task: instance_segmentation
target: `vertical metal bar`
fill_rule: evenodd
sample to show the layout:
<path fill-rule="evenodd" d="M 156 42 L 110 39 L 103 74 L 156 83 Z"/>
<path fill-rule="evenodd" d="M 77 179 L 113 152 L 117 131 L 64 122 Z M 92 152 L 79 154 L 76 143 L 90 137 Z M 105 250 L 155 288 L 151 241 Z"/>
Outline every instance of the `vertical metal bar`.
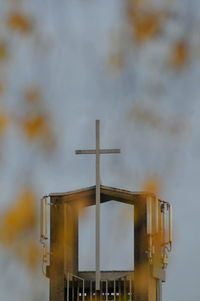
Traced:
<path fill-rule="evenodd" d="M 108 301 L 108 280 L 106 280 L 106 301 Z"/>
<path fill-rule="evenodd" d="M 116 281 L 114 279 L 114 301 L 116 301 Z"/>
<path fill-rule="evenodd" d="M 169 208 L 169 241 L 171 244 L 173 239 L 172 226 L 172 205 L 170 205 Z"/>
<path fill-rule="evenodd" d="M 133 279 L 131 280 L 132 286 L 132 300 L 134 300 L 135 293 L 134 286 L 134 280 Z"/>
<path fill-rule="evenodd" d="M 100 301 L 102 299 L 103 301 L 103 296 L 102 298 L 103 294 L 103 291 L 102 293 L 103 287 L 102 281 L 100 281 L 100 296 L 99 294 L 100 298 Z M 96 291 L 95 295 L 96 293 L 96 297 L 95 300 L 98 300 L 98 296 Z"/>
<path fill-rule="evenodd" d="M 160 224 L 161 238 L 161 244 L 165 243 L 164 242 L 164 228 L 163 217 L 164 219 L 163 214 L 164 216 L 163 209 L 164 211 L 163 207 L 163 203 L 161 203 L 161 209 L 160 220 Z"/>
<path fill-rule="evenodd" d="M 45 236 L 47 239 L 47 220 L 48 208 L 47 204 L 48 200 L 46 196 L 45 198 Z"/>
<path fill-rule="evenodd" d="M 46 233 L 45 228 L 45 219 L 46 221 L 45 213 L 46 205 L 45 207 L 46 199 L 44 196 L 43 201 L 43 205 L 42 216 L 43 228 L 42 233 L 43 231 L 42 235 L 43 233 L 43 239 L 45 236 L 45 231 Z"/>
<path fill-rule="evenodd" d="M 165 207 L 165 203 L 163 203 L 163 242 L 166 243 L 166 220 L 165 213 L 166 215 Z"/>
<path fill-rule="evenodd" d="M 160 280 L 160 286 L 159 284 L 160 292 L 160 300 L 158 301 L 162 301 L 162 282 Z"/>
<path fill-rule="evenodd" d="M 90 301 L 92 301 L 92 281 L 90 279 Z"/>
<path fill-rule="evenodd" d="M 77 301 L 79 301 L 79 279 L 77 282 Z"/>
<path fill-rule="evenodd" d="M 157 280 L 156 283 L 156 299 L 157 297 L 156 301 L 162 301 L 162 285 L 160 280 Z"/>
<path fill-rule="evenodd" d="M 40 234 L 41 242 L 43 246 L 43 263 L 47 263 L 48 262 L 47 253 L 48 253 L 47 250 L 47 206 L 48 196 L 44 196 L 41 200 L 41 207 L 40 224 Z"/>
<path fill-rule="evenodd" d="M 119 300 L 121 301 L 122 297 L 121 299 L 121 279 L 119 279 Z"/>
<path fill-rule="evenodd" d="M 45 256 L 44 260 L 47 264 L 48 260 L 48 256 L 47 258 L 48 254 L 47 256 L 48 251 L 47 242 L 47 219 L 48 207 L 47 205 L 48 199 L 49 198 L 45 197 L 45 250 L 44 254 L 45 252 L 44 256 Z"/>
<path fill-rule="evenodd" d="M 149 239 L 148 243 L 149 245 L 148 250 L 149 248 L 148 253 L 149 251 L 148 257 L 149 255 L 149 261 L 151 265 L 152 261 L 152 237 L 153 233 L 152 220 L 152 199 L 151 197 L 147 197 L 147 218 L 146 216 L 147 222 L 147 235 L 149 235 Z"/>
<path fill-rule="evenodd" d="M 68 272 L 67 279 L 67 301 L 69 301 L 69 274 Z"/>
<path fill-rule="evenodd" d="M 128 300 L 127 299 L 127 297 L 126 292 L 127 294 L 126 289 L 126 278 L 124 278 L 124 301 Z"/>
<path fill-rule="evenodd" d="M 43 197 L 41 200 L 40 216 L 40 237 L 42 240 L 43 236 Z"/>
<path fill-rule="evenodd" d="M 129 289 L 130 299 L 128 300 L 132 301 L 132 284 L 131 286 L 132 282 L 131 284 L 131 279 L 130 277 L 129 284 Z"/>
<path fill-rule="evenodd" d="M 96 120 L 96 290 L 100 290 L 100 121 L 98 120 Z"/>
<path fill-rule="evenodd" d="M 74 278 L 72 276 L 72 301 L 74 301 Z"/>
<path fill-rule="evenodd" d="M 158 199 L 156 196 L 155 201 L 155 230 L 157 234 L 158 232 L 159 228 L 158 230 L 159 226 L 158 228 L 159 225 L 158 222 L 159 216 L 158 218 L 159 211 L 158 213 L 159 208 L 158 203 Z"/>
<path fill-rule="evenodd" d="M 84 301 L 85 297 L 85 280 L 83 280 L 83 284 L 82 295 L 82 300 Z"/>
<path fill-rule="evenodd" d="M 42 214 L 42 218 L 43 226 L 42 224 L 43 230 L 42 229 L 43 237 L 44 239 L 45 235 L 45 198 L 43 198 L 43 207 Z"/>
<path fill-rule="evenodd" d="M 148 235 L 152 235 L 152 201 L 151 197 L 148 197 L 147 200 L 147 233 Z"/>

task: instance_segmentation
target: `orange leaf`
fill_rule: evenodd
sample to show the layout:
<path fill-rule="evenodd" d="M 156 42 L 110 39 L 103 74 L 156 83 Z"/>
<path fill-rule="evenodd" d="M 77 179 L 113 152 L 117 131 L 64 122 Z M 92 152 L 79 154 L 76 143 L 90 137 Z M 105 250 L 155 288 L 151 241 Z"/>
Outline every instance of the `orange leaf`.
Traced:
<path fill-rule="evenodd" d="M 159 25 L 159 16 L 155 14 L 156 15 L 143 16 L 137 17 L 134 22 L 134 30 L 136 38 L 139 42 L 141 42 L 145 41 L 145 40 L 153 37 L 158 33 Z"/>
<path fill-rule="evenodd" d="M 0 239 L 4 244 L 8 246 L 10 245 L 22 235 L 22 233 L 26 233 L 27 230 L 34 229 L 36 225 L 36 201 L 35 203 L 36 198 L 32 191 L 30 189 L 26 189 L 18 198 L 16 202 L 5 214 L 1 219 L 0 228 Z"/>
<path fill-rule="evenodd" d="M 26 119 L 24 122 L 24 130 L 27 137 L 31 140 L 36 138 L 42 135 L 43 135 L 44 131 L 45 131 L 47 126 L 47 122 L 45 117 L 41 115 L 34 117 L 31 119 Z"/>
<path fill-rule="evenodd" d="M 6 59 L 8 55 L 7 47 L 6 47 L 4 43 L 0 42 L 0 61 L 2 61 Z"/>
<path fill-rule="evenodd" d="M 36 116 L 28 119 L 26 118 L 23 123 L 23 127 L 25 134 L 29 140 L 35 140 L 39 143 L 41 147 L 45 149 L 46 151 L 51 152 L 55 149 L 56 143 L 56 137 L 53 132 L 52 128 L 47 117 L 42 115 L 38 115 Z"/>
<path fill-rule="evenodd" d="M 6 127 L 8 123 L 8 117 L 2 114 L 1 116 L 0 114 L 0 135 L 2 135 L 5 131 Z"/>
<path fill-rule="evenodd" d="M 182 67 L 187 63 L 188 57 L 188 51 L 187 46 L 184 41 L 180 41 L 174 45 L 171 59 L 172 65 L 176 67 Z"/>
<path fill-rule="evenodd" d="M 40 259 L 40 250 L 38 245 L 32 243 L 32 244 L 29 245 L 27 252 L 27 260 L 28 266 L 32 269 L 36 268 L 38 263 L 39 263 Z"/>
<path fill-rule="evenodd" d="M 8 22 L 9 27 L 14 31 L 19 31 L 23 33 L 27 33 L 31 31 L 32 27 L 32 23 L 29 19 L 28 17 L 18 13 L 15 13 L 9 17 Z"/>
<path fill-rule="evenodd" d="M 132 8 L 128 10 L 128 12 L 129 20 L 133 30 L 133 33 L 137 41 L 141 43 L 148 39 L 153 38 L 159 31 L 160 24 L 161 14 L 157 13 L 150 13 L 140 12 L 138 9 Z"/>

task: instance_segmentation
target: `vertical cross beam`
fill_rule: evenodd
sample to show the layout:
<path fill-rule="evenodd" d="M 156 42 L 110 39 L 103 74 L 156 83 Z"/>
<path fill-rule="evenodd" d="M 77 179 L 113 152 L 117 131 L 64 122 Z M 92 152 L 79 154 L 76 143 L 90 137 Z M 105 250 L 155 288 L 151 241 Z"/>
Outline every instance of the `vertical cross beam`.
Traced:
<path fill-rule="evenodd" d="M 88 150 L 76 150 L 75 154 L 95 154 L 96 156 L 96 291 L 100 292 L 100 282 L 101 278 L 100 269 L 100 154 L 107 154 L 120 153 L 120 149 L 100 149 L 100 121 L 96 119 L 96 149 Z"/>
<path fill-rule="evenodd" d="M 100 121 L 98 120 L 96 120 L 96 290 L 100 290 Z"/>

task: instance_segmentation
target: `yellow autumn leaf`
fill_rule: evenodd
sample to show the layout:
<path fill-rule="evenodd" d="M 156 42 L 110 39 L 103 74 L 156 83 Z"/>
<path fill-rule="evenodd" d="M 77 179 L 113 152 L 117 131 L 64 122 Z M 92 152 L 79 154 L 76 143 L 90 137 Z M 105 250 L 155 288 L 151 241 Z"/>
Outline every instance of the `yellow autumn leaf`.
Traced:
<path fill-rule="evenodd" d="M 37 116 L 30 118 L 26 118 L 23 122 L 23 129 L 26 136 L 30 141 L 33 140 L 37 140 L 37 141 L 44 150 L 50 153 L 54 150 L 56 146 L 56 142 L 57 138 L 54 134 L 53 129 L 47 117 L 43 115 L 37 115 Z"/>
<path fill-rule="evenodd" d="M 5 131 L 8 124 L 8 117 L 4 114 L 0 114 L 0 135 L 4 134 Z"/>
<path fill-rule="evenodd" d="M 40 262 L 40 250 L 38 245 L 32 243 L 28 246 L 27 255 L 27 262 L 28 266 L 32 269 L 36 268 L 38 263 Z"/>
<path fill-rule="evenodd" d="M 6 245 L 9 246 L 16 240 L 24 233 L 26 233 L 26 231 L 35 229 L 37 220 L 36 202 L 36 198 L 33 192 L 29 189 L 25 189 L 19 196 L 16 201 L 1 218 L 0 225 L 0 241 Z"/>
<path fill-rule="evenodd" d="M 141 12 L 133 6 L 128 11 L 129 21 L 131 25 L 134 37 L 140 43 L 152 38 L 159 32 L 160 26 L 161 14 L 159 13 L 153 13 Z"/>
<path fill-rule="evenodd" d="M 135 35 L 135 36 L 138 41 L 138 42 L 142 42 L 146 40 L 147 39 L 154 37 L 158 32 L 159 28 L 159 19 L 160 21 L 159 15 L 155 14 L 155 15 L 144 16 L 140 16 L 135 19 L 134 21 L 133 28 Z"/>
<path fill-rule="evenodd" d="M 174 46 L 172 51 L 171 62 L 174 67 L 182 67 L 187 63 L 188 57 L 188 51 L 186 43 L 182 41 L 178 41 Z"/>
<path fill-rule="evenodd" d="M 4 43 L 0 42 L 0 61 L 2 61 L 6 59 L 8 55 L 8 53 L 6 45 Z"/>
<path fill-rule="evenodd" d="M 42 115 L 38 115 L 38 116 L 31 118 L 25 119 L 23 125 L 24 131 L 28 139 L 32 140 L 34 139 L 42 136 L 47 127 L 47 122 L 46 117 Z"/>
<path fill-rule="evenodd" d="M 11 30 L 12 29 L 14 31 L 19 31 L 23 33 L 27 33 L 31 31 L 32 29 L 32 21 L 26 16 L 22 14 L 18 13 L 13 13 L 8 19 L 8 24 Z"/>

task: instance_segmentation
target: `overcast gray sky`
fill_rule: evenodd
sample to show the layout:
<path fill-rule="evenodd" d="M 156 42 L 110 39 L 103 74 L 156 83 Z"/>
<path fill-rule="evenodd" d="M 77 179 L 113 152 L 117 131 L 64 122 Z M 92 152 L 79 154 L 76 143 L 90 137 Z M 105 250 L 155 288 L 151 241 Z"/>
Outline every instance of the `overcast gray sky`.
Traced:
<path fill-rule="evenodd" d="M 74 150 L 78 148 L 93 148 L 95 143 L 95 119 L 101 119 L 101 147 L 121 148 L 121 155 L 103 157 L 101 162 L 102 184 L 137 191 L 143 189 L 143 182 L 149 177 L 155 176 L 160 179 L 162 186 L 160 198 L 172 202 L 174 209 L 174 244 L 167 271 L 167 281 L 163 289 L 163 301 L 175 300 L 194 301 L 199 299 L 200 242 L 199 237 L 200 222 L 199 215 L 200 144 L 199 140 L 200 84 L 200 43 L 199 39 L 200 19 L 200 4 L 198 0 L 171 1 L 163 0 L 149 0 L 149 9 L 170 12 L 162 19 L 160 33 L 140 46 L 132 37 L 125 11 L 129 1 L 115 0 L 87 1 L 79 0 L 67 1 L 39 0 L 19 2 L 0 0 L 0 15 L 2 24 L 0 34 L 10 45 L 14 58 L 6 66 L 2 65 L 0 69 L 0 77 L 6 78 L 10 88 L 2 105 L 2 111 L 16 112 L 20 115 L 20 97 L 21 89 L 33 82 L 41 86 L 45 93 L 45 105 L 51 116 L 58 140 L 56 152 L 50 157 L 41 154 L 34 145 L 27 145 L 17 129 L 13 128 L 5 140 L 4 152 L 0 180 L 1 194 L 0 203 L 2 211 L 6 208 L 19 186 L 26 184 L 26 174 L 40 195 L 52 192 L 61 192 L 93 185 L 95 181 L 94 158 L 74 155 Z M 27 301 L 32 300 L 48 300 L 48 283 L 39 270 L 37 276 L 31 273 L 16 260 L 12 253 L 0 247 L 0 294 L 1 300 Z M 4 24 L 5 16 L 17 9 L 35 18 L 35 30 L 29 37 L 17 35 L 12 36 Z M 189 49 L 189 62 L 181 71 L 169 65 L 169 59 L 174 43 L 178 40 L 186 42 Z M 113 55 L 123 57 L 123 67 L 110 66 Z"/>

